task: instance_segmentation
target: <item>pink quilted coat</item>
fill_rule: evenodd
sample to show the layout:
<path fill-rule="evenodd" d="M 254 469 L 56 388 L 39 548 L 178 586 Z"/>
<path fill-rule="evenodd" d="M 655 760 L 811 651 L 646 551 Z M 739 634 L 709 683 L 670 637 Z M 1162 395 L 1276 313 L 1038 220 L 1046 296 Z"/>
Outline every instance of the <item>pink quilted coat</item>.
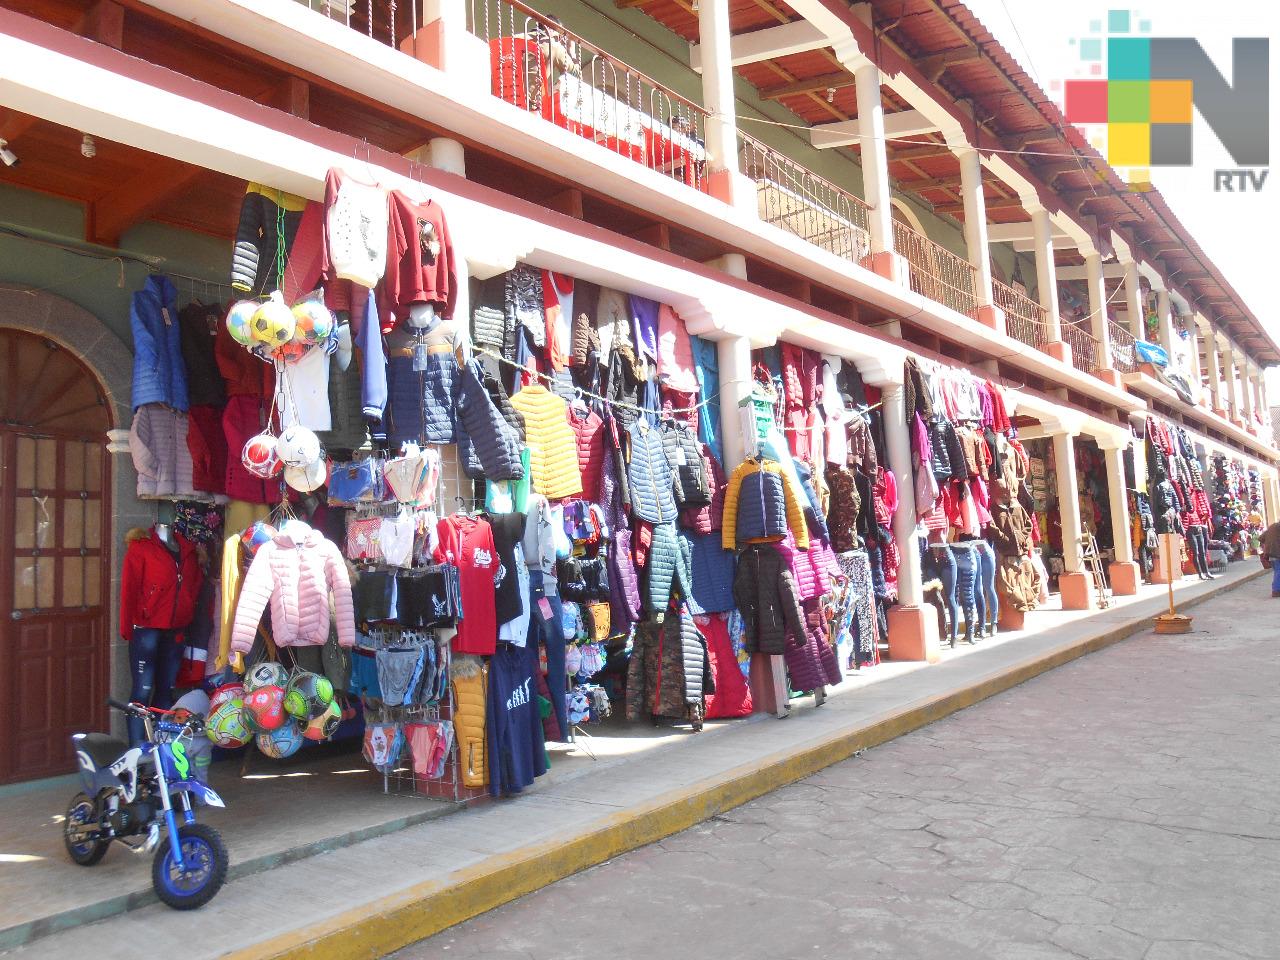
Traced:
<path fill-rule="evenodd" d="M 351 648 L 355 641 L 354 612 L 349 574 L 339 548 L 313 529 L 299 544 L 282 532 L 259 548 L 242 584 L 231 636 L 231 650 L 243 653 L 250 651 L 261 615 L 270 601 L 272 633 L 277 646 L 312 646 L 325 644 L 330 624 L 329 596 L 332 591 L 337 621 L 337 635 L 341 646 Z"/>

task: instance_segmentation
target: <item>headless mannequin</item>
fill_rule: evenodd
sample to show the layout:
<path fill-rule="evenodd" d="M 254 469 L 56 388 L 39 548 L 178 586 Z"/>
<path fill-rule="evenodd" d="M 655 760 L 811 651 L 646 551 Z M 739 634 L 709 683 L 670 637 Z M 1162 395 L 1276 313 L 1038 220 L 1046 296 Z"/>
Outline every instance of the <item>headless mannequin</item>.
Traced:
<path fill-rule="evenodd" d="M 130 701 L 163 708 L 171 707 L 173 700 L 173 690 L 181 660 L 180 627 L 168 629 L 141 626 L 134 623 L 129 645 L 132 679 Z M 181 548 L 170 524 L 158 522 L 154 527 L 155 539 L 163 545 L 172 558 L 176 571 L 181 569 Z M 145 736 L 142 721 L 130 717 L 127 722 L 131 744 L 139 744 Z M 137 584 L 136 589 L 146 589 L 149 584 Z"/>

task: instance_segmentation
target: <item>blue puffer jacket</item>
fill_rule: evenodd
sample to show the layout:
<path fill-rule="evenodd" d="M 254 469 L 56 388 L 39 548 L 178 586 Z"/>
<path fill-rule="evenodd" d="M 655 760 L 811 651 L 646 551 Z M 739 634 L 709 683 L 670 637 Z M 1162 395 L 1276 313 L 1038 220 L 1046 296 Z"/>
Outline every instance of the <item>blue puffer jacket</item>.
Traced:
<path fill-rule="evenodd" d="M 687 598 L 690 594 L 691 579 L 690 570 L 690 547 L 685 539 L 678 536 L 674 522 L 655 524 L 653 531 L 653 539 L 648 554 L 646 604 L 651 613 L 665 612 L 674 589 L 682 597 Z"/>
<path fill-rule="evenodd" d="M 426 369 L 423 373 L 424 396 L 423 401 L 424 416 L 423 421 L 424 441 L 433 444 L 455 443 L 454 388 L 457 366 L 452 349 L 448 344 L 429 348 Z"/>
<path fill-rule="evenodd" d="M 469 448 L 482 471 L 481 476 L 490 480 L 518 480 L 523 478 L 524 472 L 521 456 L 523 442 L 517 427 L 499 409 L 486 389 L 483 369 L 475 359 L 458 371 L 458 384 L 455 392 L 460 459 L 468 456 L 463 448 Z M 509 411 L 509 417 L 516 417 L 514 411 Z"/>
<path fill-rule="evenodd" d="M 147 403 L 161 403 L 182 411 L 189 410 L 185 365 L 181 351 L 181 333 L 176 304 L 177 291 L 171 281 L 163 275 L 155 274 L 148 277 L 142 289 L 133 294 L 130 320 L 134 346 L 132 404 L 134 411 Z"/>
<path fill-rule="evenodd" d="M 423 373 L 413 370 L 413 360 L 406 356 L 391 356 L 387 362 L 387 399 L 384 419 L 388 440 L 393 451 L 399 451 L 401 444 L 407 442 L 422 443 L 425 429 L 423 394 Z"/>
<path fill-rule="evenodd" d="M 811 538 L 829 540 L 830 537 L 825 516 L 812 480 L 812 471 L 808 464 L 800 460 L 796 460 L 794 465 L 807 501 L 803 504 L 806 523 Z"/>
<path fill-rule="evenodd" d="M 661 431 L 644 417 L 627 427 L 627 476 L 632 514 L 640 519 L 656 524 L 674 520 L 677 514 L 671 471 L 666 457 Z"/>
<path fill-rule="evenodd" d="M 735 610 L 733 587 L 736 565 L 736 554 L 732 551 L 723 549 L 719 531 L 704 535 L 691 535 L 682 531 L 681 537 L 688 545 L 691 556 L 692 594 L 690 598 L 690 610 L 696 614 L 707 614 Z"/>

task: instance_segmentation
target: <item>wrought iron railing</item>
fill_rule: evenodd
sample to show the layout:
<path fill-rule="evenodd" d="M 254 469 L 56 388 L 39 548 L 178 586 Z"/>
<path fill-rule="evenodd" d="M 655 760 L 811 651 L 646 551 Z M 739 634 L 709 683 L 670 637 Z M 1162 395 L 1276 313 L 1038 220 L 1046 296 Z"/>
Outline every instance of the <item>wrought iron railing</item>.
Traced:
<path fill-rule="evenodd" d="M 305 6 L 385 44 L 398 48 L 416 35 L 421 26 L 422 6 L 421 0 L 295 0 Z"/>
<path fill-rule="evenodd" d="M 1135 371 L 1137 366 L 1135 339 L 1129 329 L 1113 320 L 1108 320 L 1108 327 L 1112 368 L 1123 373 L 1131 373 Z"/>
<path fill-rule="evenodd" d="M 861 263 L 870 255 L 870 240 L 868 230 L 868 207 L 863 200 L 810 171 L 772 148 L 739 131 L 738 136 L 740 172 L 756 184 L 758 213 L 761 220 L 779 227 L 837 256 L 855 263 Z"/>
<path fill-rule="evenodd" d="M 1043 306 L 1017 290 L 993 278 L 993 297 L 995 304 L 1005 313 L 1006 331 L 1008 335 L 1033 348 L 1043 350 L 1048 341 L 1048 326 L 1047 313 Z"/>
<path fill-rule="evenodd" d="M 614 57 L 559 24 L 516 0 L 468 0 L 468 30 L 488 45 L 492 94 L 571 132 L 696 189 L 707 190 L 706 110 Z"/>
<path fill-rule="evenodd" d="M 969 261 L 936 243 L 902 222 L 893 220 L 894 250 L 908 261 L 910 269 L 910 284 L 913 291 L 968 316 L 975 316 L 978 308 L 976 270 Z"/>
<path fill-rule="evenodd" d="M 1089 374 L 1100 367 L 1100 344 L 1095 337 L 1076 322 L 1064 320 L 1061 325 L 1062 340 L 1071 346 L 1071 360 L 1074 367 Z"/>

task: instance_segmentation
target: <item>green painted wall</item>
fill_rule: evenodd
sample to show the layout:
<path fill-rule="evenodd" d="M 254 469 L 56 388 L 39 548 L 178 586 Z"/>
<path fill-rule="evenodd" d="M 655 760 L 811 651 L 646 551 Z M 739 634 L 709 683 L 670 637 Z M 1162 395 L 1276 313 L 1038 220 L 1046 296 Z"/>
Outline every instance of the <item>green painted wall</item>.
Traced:
<path fill-rule="evenodd" d="M 44 240 L 81 244 L 84 236 L 84 208 L 79 204 L 0 184 L 0 282 L 19 284 L 56 293 L 91 312 L 132 348 L 129 326 L 129 299 L 152 271 L 148 264 L 125 258 L 105 259 L 14 236 L 10 231 L 16 230 Z M 156 261 L 156 269 L 224 283 L 230 261 L 230 242 L 153 223 L 144 223 L 128 231 L 122 239 L 121 252 Z M 182 301 L 204 292 L 201 285 L 175 277 Z M 212 297 L 227 291 L 210 288 Z"/>

